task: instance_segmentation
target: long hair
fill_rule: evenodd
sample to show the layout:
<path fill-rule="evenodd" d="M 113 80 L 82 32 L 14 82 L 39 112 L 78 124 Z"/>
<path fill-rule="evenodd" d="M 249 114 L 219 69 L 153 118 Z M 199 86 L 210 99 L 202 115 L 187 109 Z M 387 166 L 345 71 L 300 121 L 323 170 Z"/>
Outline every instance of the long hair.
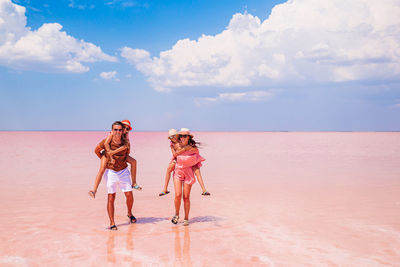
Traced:
<path fill-rule="evenodd" d="M 201 148 L 202 143 L 198 142 L 197 143 L 191 135 L 189 135 L 188 145 L 189 145 L 195 148 Z M 180 141 L 180 137 L 179 135 L 179 139 Z"/>

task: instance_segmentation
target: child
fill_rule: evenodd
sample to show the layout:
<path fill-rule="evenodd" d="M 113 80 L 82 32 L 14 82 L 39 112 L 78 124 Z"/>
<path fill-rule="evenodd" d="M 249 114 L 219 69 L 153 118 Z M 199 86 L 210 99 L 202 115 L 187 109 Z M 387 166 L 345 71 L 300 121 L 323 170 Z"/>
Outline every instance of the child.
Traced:
<path fill-rule="evenodd" d="M 180 144 L 179 144 L 177 131 L 174 129 L 170 129 L 168 133 L 168 138 L 170 141 L 170 146 L 173 157 L 167 169 L 165 180 L 164 190 L 159 194 L 159 196 L 163 196 L 170 193 L 167 189 L 172 171 L 174 171 L 176 163 L 176 157 L 182 153 L 191 149 L 194 147 L 196 147 L 194 143 L 189 146 L 184 147 L 186 148 L 181 148 Z M 203 192 L 202 195 L 207 196 L 211 195 L 210 194 L 206 189 L 201 175 L 200 169 L 196 167 L 193 167 L 193 170 L 198 180 Z M 181 128 L 184 129 L 186 128 Z"/>
<path fill-rule="evenodd" d="M 136 184 L 136 169 L 137 165 L 136 160 L 129 155 L 130 148 L 129 133 L 132 129 L 131 124 L 129 120 L 124 120 L 120 122 L 124 125 L 123 139 L 124 145 L 119 148 L 115 150 L 111 150 L 110 145 L 112 138 L 112 133 L 109 134 L 106 139 L 104 144 L 105 148 L 105 152 L 102 152 L 103 156 L 101 158 L 101 163 L 99 171 L 96 177 L 94 188 L 93 190 L 88 192 L 89 196 L 94 198 L 97 191 L 99 185 L 104 174 L 106 169 L 107 163 L 114 164 L 115 160 L 113 157 L 116 154 L 128 148 L 128 153 L 127 162 L 131 165 L 132 188 L 136 189 L 140 191 L 142 188 Z"/>

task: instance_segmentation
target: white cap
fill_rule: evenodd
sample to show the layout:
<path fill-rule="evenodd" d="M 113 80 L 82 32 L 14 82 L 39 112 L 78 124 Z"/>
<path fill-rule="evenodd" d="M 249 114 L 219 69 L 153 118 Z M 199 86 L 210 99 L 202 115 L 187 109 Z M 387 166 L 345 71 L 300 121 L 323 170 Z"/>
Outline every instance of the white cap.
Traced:
<path fill-rule="evenodd" d="M 170 129 L 168 132 L 168 137 L 175 136 L 177 134 L 177 130 L 175 129 Z"/>
<path fill-rule="evenodd" d="M 193 137 L 193 135 L 191 134 L 189 129 L 187 128 L 181 128 L 180 132 L 177 134 L 182 135 L 189 135 Z"/>

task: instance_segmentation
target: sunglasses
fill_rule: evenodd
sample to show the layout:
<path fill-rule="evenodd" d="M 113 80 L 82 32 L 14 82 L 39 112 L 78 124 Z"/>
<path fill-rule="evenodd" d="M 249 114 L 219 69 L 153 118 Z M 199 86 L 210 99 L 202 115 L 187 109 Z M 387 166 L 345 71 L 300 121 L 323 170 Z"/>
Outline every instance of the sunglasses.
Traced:
<path fill-rule="evenodd" d="M 113 129 L 113 131 L 118 132 L 122 132 L 123 129 Z"/>
<path fill-rule="evenodd" d="M 179 136 L 185 138 L 189 136 L 190 135 L 181 135 Z"/>

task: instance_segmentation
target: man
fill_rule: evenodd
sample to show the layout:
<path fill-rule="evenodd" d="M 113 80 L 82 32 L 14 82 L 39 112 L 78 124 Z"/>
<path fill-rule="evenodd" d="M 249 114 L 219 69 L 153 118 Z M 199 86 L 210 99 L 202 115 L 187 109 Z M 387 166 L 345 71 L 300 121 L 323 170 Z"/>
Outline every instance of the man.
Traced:
<path fill-rule="evenodd" d="M 128 147 L 127 148 L 113 155 L 114 161 L 112 164 L 109 160 L 106 165 L 104 176 L 106 179 L 108 195 L 108 200 L 107 209 L 110 221 L 110 230 L 117 230 L 114 219 L 114 205 L 117 184 L 125 194 L 127 201 L 126 200 L 128 215 L 131 223 L 136 223 L 136 218 L 132 214 L 133 200 L 131 175 L 128 169 L 127 160 L 130 151 Z M 115 150 L 126 145 L 127 141 L 123 138 L 123 129 L 124 125 L 119 121 L 117 121 L 112 124 L 112 137 L 110 145 L 111 150 Z M 105 150 L 105 138 L 96 146 L 95 151 L 96 155 L 101 159 L 103 156 L 102 151 Z"/>

